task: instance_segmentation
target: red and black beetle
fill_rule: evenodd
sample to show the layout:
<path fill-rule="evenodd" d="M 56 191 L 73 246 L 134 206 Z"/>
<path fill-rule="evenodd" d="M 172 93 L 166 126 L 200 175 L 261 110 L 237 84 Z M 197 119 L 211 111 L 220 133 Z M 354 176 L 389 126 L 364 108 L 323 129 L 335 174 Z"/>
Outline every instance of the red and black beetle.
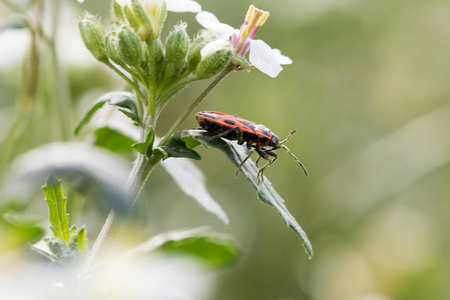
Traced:
<path fill-rule="evenodd" d="M 263 125 L 252 122 L 237 116 L 213 111 L 202 111 L 196 114 L 196 118 L 199 125 L 204 129 L 215 135 L 211 137 L 201 137 L 205 139 L 215 139 L 220 137 L 231 140 L 237 140 L 239 145 L 246 143 L 248 149 L 253 148 L 260 155 L 256 161 L 257 166 L 261 157 L 269 161 L 263 166 L 259 168 L 257 175 L 258 184 L 263 181 L 263 173 L 277 158 L 277 154 L 273 151 L 281 148 L 285 149 L 303 169 L 306 175 L 308 175 L 307 170 L 297 157 L 284 145 L 295 132 L 295 130 L 289 134 L 287 138 L 282 141 L 270 129 Z M 253 153 L 253 149 L 246 158 L 240 164 L 236 172 L 236 176 L 242 166 Z"/>

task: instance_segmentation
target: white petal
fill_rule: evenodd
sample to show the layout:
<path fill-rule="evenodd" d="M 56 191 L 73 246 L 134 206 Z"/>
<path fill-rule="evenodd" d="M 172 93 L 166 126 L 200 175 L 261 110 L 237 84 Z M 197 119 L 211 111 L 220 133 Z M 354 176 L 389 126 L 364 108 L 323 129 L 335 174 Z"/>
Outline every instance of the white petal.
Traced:
<path fill-rule="evenodd" d="M 280 65 L 281 64 L 291 64 L 294 62 L 289 57 L 282 55 L 280 50 L 275 48 L 276 49 L 272 49 L 273 52 L 276 58 Z"/>
<path fill-rule="evenodd" d="M 205 45 L 202 49 L 201 52 L 202 58 L 208 55 L 209 54 L 213 53 L 220 49 L 220 48 L 229 47 L 230 44 L 228 40 L 226 39 L 219 39 Z"/>
<path fill-rule="evenodd" d="M 218 34 L 222 37 L 229 37 L 233 33 L 234 29 L 233 27 L 227 24 L 223 23 L 220 22 L 215 15 L 207 11 L 201 11 L 196 15 L 196 19 L 200 25 L 201 25 L 207 29 L 212 31 Z"/>
<path fill-rule="evenodd" d="M 196 2 L 192 0 L 164 0 L 166 1 L 167 9 L 168 11 L 177 12 L 191 12 L 196 13 L 201 11 L 201 5 Z"/>
<path fill-rule="evenodd" d="M 131 1 L 127 0 L 129 1 L 125 0 L 115 0 L 115 2 L 119 4 L 119 5 L 123 7 L 127 5 L 131 5 Z"/>
<path fill-rule="evenodd" d="M 85 1 L 83 0 L 76 0 L 77 2 L 82 3 Z"/>
<path fill-rule="evenodd" d="M 283 68 L 282 68 L 270 46 L 261 40 L 252 40 L 250 45 L 250 49 L 249 60 L 257 69 L 273 78 L 276 77 Z"/>

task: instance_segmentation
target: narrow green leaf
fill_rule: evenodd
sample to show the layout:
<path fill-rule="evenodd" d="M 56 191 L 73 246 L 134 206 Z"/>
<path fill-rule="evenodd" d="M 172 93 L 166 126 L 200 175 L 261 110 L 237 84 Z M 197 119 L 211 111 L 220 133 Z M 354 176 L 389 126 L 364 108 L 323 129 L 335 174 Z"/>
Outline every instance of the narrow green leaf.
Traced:
<path fill-rule="evenodd" d="M 50 261 L 55 262 L 59 262 L 59 260 L 57 256 L 52 253 L 45 250 L 37 247 L 33 245 L 30 245 L 32 250 L 48 258 Z"/>
<path fill-rule="evenodd" d="M 87 110 L 77 123 L 74 129 L 74 135 L 78 135 L 81 130 L 92 118 L 95 113 L 107 103 L 115 106 L 119 107 L 119 110 L 136 123 L 139 123 L 139 118 L 135 96 L 134 94 L 128 92 L 120 91 L 110 92 L 105 94 L 96 100 L 92 107 Z"/>
<path fill-rule="evenodd" d="M 159 251 L 173 255 L 187 255 L 192 256 L 206 264 L 212 267 L 222 267 L 235 261 L 239 256 L 241 252 L 238 244 L 232 236 L 215 232 L 207 228 L 199 228 L 184 230 L 179 230 L 163 233 L 156 236 L 127 253 L 128 256 L 148 253 L 152 251 Z"/>
<path fill-rule="evenodd" d="M 193 138 L 191 136 L 187 131 L 180 131 L 173 135 L 169 140 L 166 145 L 161 147 L 168 155 L 168 157 L 176 157 L 180 158 L 181 157 L 199 160 L 201 159 L 200 155 L 195 151 L 191 148 L 201 144 Z"/>
<path fill-rule="evenodd" d="M 46 184 L 42 188 L 45 195 L 46 196 L 45 200 L 47 203 L 49 210 L 49 220 L 51 224 L 50 228 L 55 236 L 69 244 L 70 236 L 68 225 L 69 223 L 69 215 L 66 211 L 66 197 L 64 197 L 62 189 L 61 181 L 53 175 L 49 175 L 46 180 Z"/>
<path fill-rule="evenodd" d="M 257 191 L 258 197 L 261 201 L 274 207 L 278 212 L 287 226 L 294 230 L 301 239 L 306 252 L 310 258 L 313 256 L 313 248 L 306 234 L 284 204 L 284 201 L 281 197 L 275 190 L 269 180 L 264 176 L 264 183 L 258 184 L 256 176 L 258 169 L 254 163 L 250 160 L 248 160 L 241 168 L 242 172 Z M 226 154 L 229 159 L 238 167 L 247 155 L 247 150 L 245 146 L 239 145 L 235 142 L 220 138 L 212 140 L 198 139 L 204 146 L 217 148 Z M 189 134 L 194 137 L 203 136 L 212 136 L 204 130 L 190 130 L 184 132 L 183 135 Z"/>
<path fill-rule="evenodd" d="M 79 253 L 85 254 L 87 250 L 87 242 L 86 231 L 84 227 L 77 232 L 75 240 L 77 247 Z"/>
<path fill-rule="evenodd" d="M 182 191 L 198 204 L 201 208 L 212 215 L 220 221 L 225 224 L 229 223 L 228 217 L 221 207 L 211 196 L 207 190 L 205 184 L 205 177 L 199 168 L 196 167 L 190 160 L 183 158 L 179 158 L 175 159 L 167 159 L 161 163 L 164 168 L 174 180 L 176 184 L 180 187 Z"/>
<path fill-rule="evenodd" d="M 107 101 L 100 101 L 96 103 L 91 107 L 91 108 L 87 110 L 77 123 L 77 124 L 74 129 L 74 135 L 78 135 L 82 128 L 91 120 L 93 116 L 106 102 Z"/>

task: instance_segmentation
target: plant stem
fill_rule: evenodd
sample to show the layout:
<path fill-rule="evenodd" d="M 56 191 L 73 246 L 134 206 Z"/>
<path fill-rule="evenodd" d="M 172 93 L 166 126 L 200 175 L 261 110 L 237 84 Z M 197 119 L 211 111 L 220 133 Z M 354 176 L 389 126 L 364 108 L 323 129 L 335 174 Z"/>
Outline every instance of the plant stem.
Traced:
<path fill-rule="evenodd" d="M 131 193 L 135 195 L 133 206 L 137 199 L 154 167 L 162 160 L 162 155 L 155 152 L 151 158 L 147 159 L 144 155 L 139 153 L 136 159 L 126 184 L 127 190 Z M 118 220 L 114 211 L 111 211 L 106 220 L 97 238 L 91 251 L 85 261 L 80 272 L 80 277 L 84 277 L 88 273 L 92 266 L 98 253 L 109 244 L 115 241 L 121 224 Z M 175 123 L 161 142 L 160 145 L 165 145 L 170 137 L 172 136 L 179 126 L 199 103 L 209 94 L 218 83 L 222 80 L 234 69 L 227 66 L 191 105 Z M 141 127 L 141 142 L 145 141 L 147 126 L 153 126 L 153 116 L 147 115 L 145 126 Z M 115 71 L 125 79 L 129 84 L 131 80 L 117 69 Z M 152 95 L 150 95 L 149 106 L 154 99 L 151 99 Z"/>
<path fill-rule="evenodd" d="M 79 277 L 82 278 L 89 272 L 97 256 L 102 249 L 108 248 L 108 246 L 113 244 L 119 232 L 122 221 L 116 217 L 116 213 L 112 210 L 109 214 L 94 244 L 81 269 Z M 146 181 L 154 168 L 162 158 L 160 155 L 155 154 L 152 158 L 148 159 L 143 155 L 139 153 L 133 167 L 126 184 L 127 189 L 130 193 L 136 195 L 133 204 L 130 209 L 133 207 Z"/>
<path fill-rule="evenodd" d="M 181 124 L 187 117 L 197 106 L 215 87 L 218 83 L 224 79 L 233 69 L 232 68 L 228 66 L 218 75 L 215 79 L 191 105 L 177 120 L 173 125 L 166 135 L 163 137 L 159 145 L 163 146 L 167 143 L 169 139 L 175 132 Z"/>

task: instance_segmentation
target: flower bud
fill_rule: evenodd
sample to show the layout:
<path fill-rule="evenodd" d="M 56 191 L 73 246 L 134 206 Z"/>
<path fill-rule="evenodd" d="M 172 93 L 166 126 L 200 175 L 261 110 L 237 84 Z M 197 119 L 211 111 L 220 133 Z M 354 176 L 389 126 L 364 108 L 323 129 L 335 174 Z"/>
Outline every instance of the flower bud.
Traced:
<path fill-rule="evenodd" d="M 127 64 L 131 66 L 138 66 L 141 64 L 143 55 L 142 52 L 141 43 L 138 37 L 131 30 L 126 27 L 122 27 L 118 34 L 118 51 L 121 59 Z"/>
<path fill-rule="evenodd" d="M 104 62 L 108 60 L 105 49 L 105 30 L 96 17 L 87 13 L 79 22 L 78 25 L 82 39 L 86 47 L 97 60 Z"/>
<path fill-rule="evenodd" d="M 131 9 L 135 18 L 139 24 L 139 29 L 138 27 L 137 32 L 141 40 L 145 40 L 152 35 L 152 25 L 149 17 L 146 12 L 144 8 L 138 0 L 131 0 Z"/>
<path fill-rule="evenodd" d="M 200 80 L 209 78 L 224 69 L 229 62 L 233 53 L 231 47 L 223 47 L 225 48 L 220 48 L 216 51 L 208 54 L 201 60 L 197 68 L 196 73 L 196 79 Z"/>
<path fill-rule="evenodd" d="M 185 23 L 180 25 L 176 26 L 174 30 L 169 34 L 166 44 L 166 57 L 169 63 L 169 64 L 176 65 L 179 67 L 184 65 L 186 56 L 189 49 L 189 37 L 186 32 L 186 27 Z"/>
<path fill-rule="evenodd" d="M 204 37 L 197 37 L 193 42 L 190 47 L 187 55 L 188 65 L 189 70 L 193 70 L 197 67 L 200 62 L 202 58 L 201 53 L 201 49 L 206 45 L 206 41 Z"/>
<path fill-rule="evenodd" d="M 118 48 L 118 39 L 117 34 L 114 32 L 106 36 L 105 42 L 106 52 L 109 58 L 115 63 L 119 65 L 123 65 L 125 64 L 120 55 Z"/>
<path fill-rule="evenodd" d="M 115 16 L 120 20 L 124 20 L 124 14 L 122 8 L 122 6 L 116 1 L 114 1 L 113 6 L 113 11 Z"/>
<path fill-rule="evenodd" d="M 153 38 L 156 39 L 161 36 L 160 35 L 165 21 L 167 17 L 167 9 L 166 2 L 163 0 L 155 0 L 147 2 L 146 9 L 149 14 L 151 17 L 152 26 L 153 32 Z"/>
<path fill-rule="evenodd" d="M 126 5 L 123 7 L 123 11 L 124 15 L 128 21 L 129 24 L 133 29 L 138 30 L 139 30 L 140 25 L 138 20 L 134 14 L 130 6 Z"/>
<path fill-rule="evenodd" d="M 154 59 L 155 63 L 157 63 L 161 61 L 161 60 L 164 56 L 164 46 L 160 38 L 153 40 L 153 47 Z"/>

